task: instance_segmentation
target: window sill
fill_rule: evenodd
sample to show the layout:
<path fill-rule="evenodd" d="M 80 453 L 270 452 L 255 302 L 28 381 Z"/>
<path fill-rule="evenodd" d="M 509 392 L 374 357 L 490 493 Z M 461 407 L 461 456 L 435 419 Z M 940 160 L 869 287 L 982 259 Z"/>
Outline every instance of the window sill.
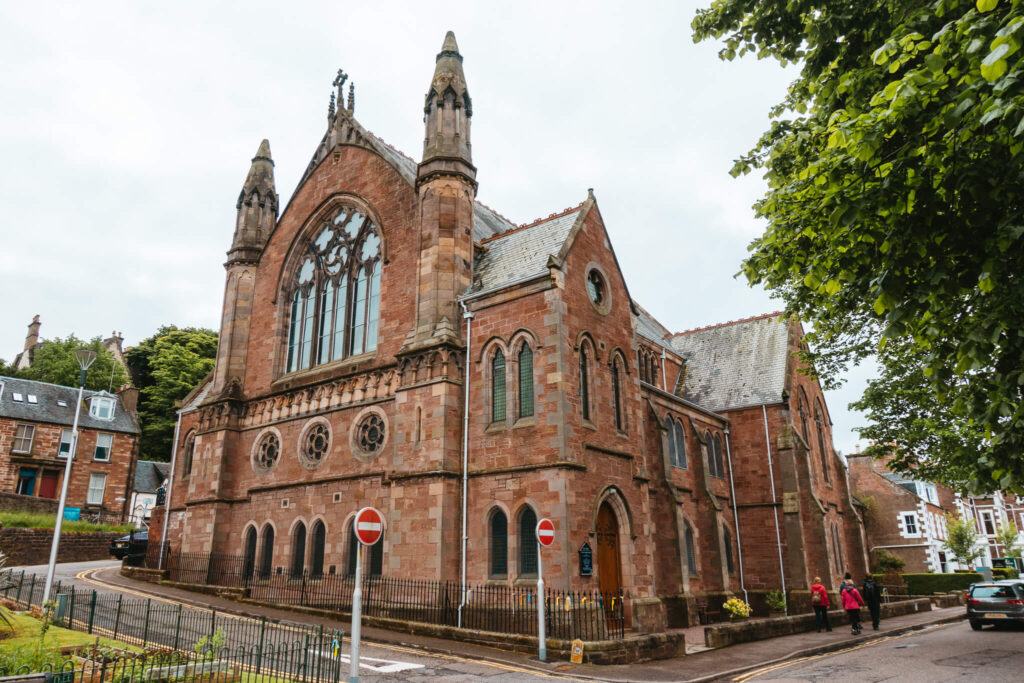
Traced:
<path fill-rule="evenodd" d="M 582 427 L 590 429 L 596 431 L 598 430 L 597 426 L 590 420 L 584 417 L 582 421 Z"/>
<path fill-rule="evenodd" d="M 616 433 L 619 438 L 628 440 L 630 438 L 628 433 L 618 429 L 617 428 Z"/>
<path fill-rule="evenodd" d="M 536 424 L 536 416 L 529 416 L 527 417 L 521 418 L 515 422 L 512 426 L 513 429 L 535 426 Z"/>
<path fill-rule="evenodd" d="M 361 364 L 377 358 L 377 351 L 375 350 L 357 355 L 315 366 L 305 369 L 283 374 L 271 383 L 271 389 L 276 390 L 285 390 L 310 384 L 340 375 L 357 373 L 361 368 Z"/>
<path fill-rule="evenodd" d="M 537 580 L 536 576 L 524 575 L 514 580 L 513 585 L 516 587 L 535 587 L 537 584 Z"/>
<path fill-rule="evenodd" d="M 507 430 L 507 424 L 504 420 L 499 422 L 493 422 L 489 424 L 484 433 L 489 434 L 498 433 Z"/>

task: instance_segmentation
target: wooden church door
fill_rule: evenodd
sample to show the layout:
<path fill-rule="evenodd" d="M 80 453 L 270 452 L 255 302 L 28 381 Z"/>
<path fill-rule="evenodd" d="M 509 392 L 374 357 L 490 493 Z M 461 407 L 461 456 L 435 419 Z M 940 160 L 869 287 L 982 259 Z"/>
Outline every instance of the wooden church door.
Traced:
<path fill-rule="evenodd" d="M 597 561 L 599 581 L 599 588 L 602 593 L 612 593 L 617 594 L 621 588 L 621 579 L 620 558 L 618 536 L 618 521 L 614 512 L 608 503 L 604 502 L 599 509 L 596 528 L 597 548 Z"/>

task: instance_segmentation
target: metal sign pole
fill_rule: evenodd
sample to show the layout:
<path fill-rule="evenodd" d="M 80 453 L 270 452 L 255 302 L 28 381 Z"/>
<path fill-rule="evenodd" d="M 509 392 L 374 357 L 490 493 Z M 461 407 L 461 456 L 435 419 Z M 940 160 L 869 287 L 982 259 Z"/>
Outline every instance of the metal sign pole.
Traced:
<path fill-rule="evenodd" d="M 546 661 L 546 634 L 544 594 L 544 584 L 542 572 L 541 545 L 538 541 L 537 546 L 538 579 L 537 584 L 538 637 L 539 643 L 539 660 L 543 662 Z"/>
<path fill-rule="evenodd" d="M 363 546 L 362 542 L 357 542 L 357 560 L 355 572 L 355 585 L 353 593 L 352 614 L 352 626 L 350 656 L 350 662 L 349 683 L 358 683 L 359 677 L 359 655 L 361 632 L 361 612 L 362 590 L 361 581 L 363 557 Z"/>

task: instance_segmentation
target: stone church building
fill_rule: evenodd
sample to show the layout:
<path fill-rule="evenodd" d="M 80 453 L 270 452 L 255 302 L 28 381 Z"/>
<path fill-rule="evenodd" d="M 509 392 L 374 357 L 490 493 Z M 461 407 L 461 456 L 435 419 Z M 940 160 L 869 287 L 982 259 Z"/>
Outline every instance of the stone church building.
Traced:
<path fill-rule="evenodd" d="M 469 583 L 527 585 L 537 578 L 535 521 L 546 516 L 556 524 L 555 543 L 544 551 L 544 579 L 552 588 L 623 591 L 633 628 L 651 631 L 694 621 L 695 598 L 778 588 L 805 589 L 816 574 L 836 585 L 845 570 L 863 572 L 866 559 L 861 516 L 847 486 L 846 469 L 832 448 L 831 425 L 819 384 L 796 371 L 801 325 L 772 315 L 673 335 L 632 299 L 613 249 L 616 227 L 605 225 L 592 190 L 577 205 L 530 224 L 516 225 L 478 201 L 471 142 L 473 107 L 454 34 L 446 35 L 423 106 L 424 146 L 418 163 L 389 146 L 355 121 L 351 86 L 346 103 L 340 71 L 324 135 L 289 202 L 279 206 L 269 143 L 260 144 L 242 189 L 228 260 L 218 356 L 213 374 L 187 398 L 182 411 L 168 529 L 174 551 L 238 555 L 261 572 L 350 573 L 354 568 L 352 517 L 362 506 L 376 506 L 388 520 L 384 541 L 367 559 L 370 574 L 439 580 L 466 578 Z M 580 561 L 589 549 L 592 572 Z"/>

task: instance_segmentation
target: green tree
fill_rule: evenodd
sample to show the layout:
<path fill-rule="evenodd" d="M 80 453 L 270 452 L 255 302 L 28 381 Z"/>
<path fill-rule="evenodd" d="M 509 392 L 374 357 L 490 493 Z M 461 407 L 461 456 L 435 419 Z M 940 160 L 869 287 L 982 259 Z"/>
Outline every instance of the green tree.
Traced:
<path fill-rule="evenodd" d="M 961 564 L 969 565 L 975 559 L 981 556 L 983 551 L 978 545 L 979 535 L 972 521 L 963 519 L 960 515 L 946 514 L 946 522 L 947 540 L 944 545 Z"/>
<path fill-rule="evenodd" d="M 1021 557 L 1022 553 L 1022 549 L 1018 540 L 1019 529 L 1013 521 L 1009 521 L 1006 525 L 1003 525 L 996 537 L 998 544 L 1003 547 L 1003 557 Z"/>
<path fill-rule="evenodd" d="M 213 368 L 217 347 L 217 334 L 211 330 L 202 328 L 178 328 L 174 326 L 163 326 L 157 332 L 126 353 L 126 360 L 136 384 L 140 389 L 139 411 L 142 433 L 140 440 L 141 458 L 164 461 L 170 459 L 176 416 L 175 407 Z"/>
<path fill-rule="evenodd" d="M 919 453 L 920 457 L 948 462 L 977 491 L 1024 490 L 1024 336 L 1024 211 L 1019 189 L 1024 178 L 1024 65 L 1019 48 L 1024 37 L 1024 4 L 1019 0 L 861 0 L 854 5 L 820 0 L 716 0 L 693 19 L 694 39 L 723 38 L 722 59 L 750 54 L 801 64 L 798 76 L 772 114 L 773 121 L 753 149 L 735 163 L 733 174 L 762 169 L 770 189 L 754 208 L 768 222 L 765 233 L 753 242 L 742 270 L 752 284 L 762 284 L 785 301 L 787 310 L 813 325 L 805 360 L 815 368 L 826 387 L 834 386 L 841 370 L 897 339 L 908 352 L 900 361 L 917 365 L 935 404 L 948 408 L 948 418 L 982 434 L 981 448 Z"/>
<path fill-rule="evenodd" d="M 87 343 L 71 335 L 63 339 L 58 338 L 43 341 L 41 346 L 35 350 L 31 366 L 17 372 L 16 376 L 26 379 L 73 387 L 79 386 L 81 370 L 74 352 L 78 349 L 87 348 L 97 352 L 96 358 L 88 370 L 85 387 L 93 391 L 116 389 L 129 381 L 125 369 L 103 345 L 100 337 L 95 337 Z"/>

